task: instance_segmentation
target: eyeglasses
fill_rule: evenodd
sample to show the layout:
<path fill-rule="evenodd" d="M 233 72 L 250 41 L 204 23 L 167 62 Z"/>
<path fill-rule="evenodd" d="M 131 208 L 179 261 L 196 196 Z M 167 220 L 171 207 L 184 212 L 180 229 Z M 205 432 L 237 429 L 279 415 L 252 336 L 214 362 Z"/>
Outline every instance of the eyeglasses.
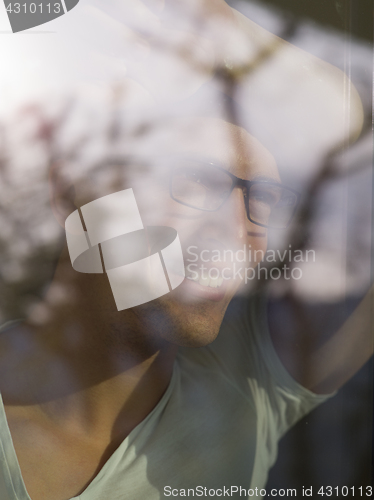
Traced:
<path fill-rule="evenodd" d="M 246 213 L 249 220 L 253 223 L 262 227 L 282 229 L 287 228 L 295 213 L 299 200 L 300 195 L 295 190 L 286 187 L 274 181 L 260 180 L 249 181 L 241 179 L 224 169 L 208 161 L 204 162 L 196 159 L 178 158 L 178 165 L 172 169 L 170 181 L 170 195 L 172 199 L 179 203 L 195 209 L 212 212 L 220 209 L 229 197 L 235 187 L 239 187 L 243 190 Z"/>

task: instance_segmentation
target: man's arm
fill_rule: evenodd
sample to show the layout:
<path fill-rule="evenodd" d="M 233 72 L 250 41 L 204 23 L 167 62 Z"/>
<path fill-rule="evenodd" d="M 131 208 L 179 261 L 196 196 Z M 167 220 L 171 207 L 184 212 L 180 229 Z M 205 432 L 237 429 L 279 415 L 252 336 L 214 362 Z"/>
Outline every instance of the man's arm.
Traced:
<path fill-rule="evenodd" d="M 309 332 L 300 331 L 300 324 L 290 333 L 288 324 L 278 322 L 276 316 L 270 319 L 270 330 L 275 348 L 282 362 L 293 378 L 310 390 L 318 394 L 328 394 L 339 388 L 353 376 L 365 363 L 372 355 L 374 351 L 374 285 L 355 310 L 338 330 L 321 343 L 313 336 L 319 333 L 314 326 Z M 304 318 L 306 325 L 309 319 Z"/>
<path fill-rule="evenodd" d="M 372 355 L 374 351 L 374 326 L 373 322 L 374 304 L 374 287 L 372 287 L 354 312 L 337 332 L 323 345 L 319 347 L 316 351 L 311 353 L 310 368 L 310 380 L 307 384 L 311 390 L 318 393 L 332 392 L 340 387 L 354 375 Z"/>

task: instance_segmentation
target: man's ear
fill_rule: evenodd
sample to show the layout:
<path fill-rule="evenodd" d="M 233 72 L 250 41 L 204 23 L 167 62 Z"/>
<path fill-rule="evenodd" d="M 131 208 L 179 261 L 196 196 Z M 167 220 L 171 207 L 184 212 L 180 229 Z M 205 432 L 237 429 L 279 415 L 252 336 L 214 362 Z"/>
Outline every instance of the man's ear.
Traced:
<path fill-rule="evenodd" d="M 63 171 L 63 166 L 57 162 L 52 164 L 49 170 L 48 178 L 50 202 L 53 214 L 58 223 L 65 229 L 65 221 L 70 214 L 78 208 L 75 204 L 76 193 L 74 184 L 71 180 Z"/>

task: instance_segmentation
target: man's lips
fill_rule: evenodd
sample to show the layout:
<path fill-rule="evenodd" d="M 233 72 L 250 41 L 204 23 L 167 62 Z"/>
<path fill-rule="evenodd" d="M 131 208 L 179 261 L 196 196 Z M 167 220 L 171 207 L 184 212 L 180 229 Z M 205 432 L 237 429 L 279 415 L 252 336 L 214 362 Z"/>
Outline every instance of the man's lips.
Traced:
<path fill-rule="evenodd" d="M 193 280 L 186 277 L 178 289 L 176 289 L 190 297 L 197 297 L 206 300 L 217 301 L 221 301 L 225 297 L 229 282 L 228 280 L 223 280 L 221 286 L 217 287 L 205 286 L 196 281 Z"/>
<path fill-rule="evenodd" d="M 205 263 L 201 269 L 201 263 L 194 263 L 192 266 L 186 263 L 185 272 L 185 278 L 181 285 L 176 290 L 176 294 L 182 294 L 184 299 L 192 298 L 190 299 L 199 298 L 205 300 L 219 301 L 224 298 L 230 285 L 233 281 L 232 276 L 232 269 L 226 263 L 218 262 Z"/>

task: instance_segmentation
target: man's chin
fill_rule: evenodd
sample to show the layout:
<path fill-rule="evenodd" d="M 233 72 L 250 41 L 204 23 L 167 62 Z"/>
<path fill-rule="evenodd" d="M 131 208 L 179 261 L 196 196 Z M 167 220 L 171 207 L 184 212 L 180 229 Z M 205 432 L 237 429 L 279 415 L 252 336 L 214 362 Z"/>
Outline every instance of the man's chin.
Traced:
<path fill-rule="evenodd" d="M 207 345 L 214 341 L 218 334 L 227 306 L 226 304 L 199 302 L 191 303 L 187 304 L 174 300 L 169 295 L 139 307 L 147 317 L 150 333 L 159 337 L 170 343 L 183 347 L 202 347 Z"/>
<path fill-rule="evenodd" d="M 181 328 L 176 332 L 168 332 L 162 337 L 167 341 L 181 347 L 197 348 L 206 346 L 213 342 L 216 338 L 219 332 L 219 328 L 214 328 L 210 325 L 202 325 L 200 322 L 197 326 L 189 325 L 183 329 Z"/>

